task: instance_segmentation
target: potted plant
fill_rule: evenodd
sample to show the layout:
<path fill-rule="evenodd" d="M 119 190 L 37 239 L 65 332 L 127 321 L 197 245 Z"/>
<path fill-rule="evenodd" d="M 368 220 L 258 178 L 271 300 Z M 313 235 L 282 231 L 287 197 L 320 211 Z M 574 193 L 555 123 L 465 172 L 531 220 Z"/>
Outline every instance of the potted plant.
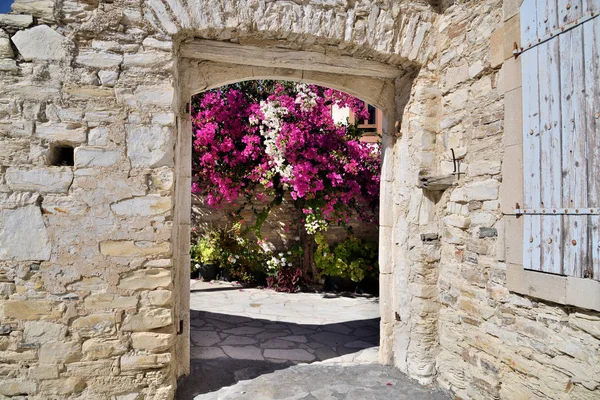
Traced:
<path fill-rule="evenodd" d="M 197 279 L 200 275 L 206 281 L 210 281 L 215 279 L 218 273 L 218 266 L 216 262 L 216 252 L 217 252 L 215 240 L 209 234 L 205 234 L 200 236 L 196 244 L 191 246 L 191 279 Z"/>

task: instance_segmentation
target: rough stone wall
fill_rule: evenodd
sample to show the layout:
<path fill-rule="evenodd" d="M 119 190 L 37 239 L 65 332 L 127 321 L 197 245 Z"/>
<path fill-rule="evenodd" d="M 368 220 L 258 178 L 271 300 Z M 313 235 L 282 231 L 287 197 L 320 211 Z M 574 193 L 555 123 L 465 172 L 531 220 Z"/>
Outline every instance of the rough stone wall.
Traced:
<path fill-rule="evenodd" d="M 391 363 L 424 383 L 436 381 L 463 398 L 598 398 L 599 379 L 600 314 L 538 301 L 507 291 L 504 246 L 506 218 L 498 211 L 503 155 L 505 101 L 503 88 L 514 75 L 505 61 L 512 51 L 510 11 L 519 6 L 519 0 L 395 1 L 316 1 L 293 2 L 173 0 L 55 1 L 18 0 L 12 8 L 23 16 L 0 16 L 0 332 L 0 396 L 28 396 L 33 399 L 159 399 L 172 397 L 176 376 L 186 371 L 185 349 L 180 343 L 188 326 L 179 300 L 187 295 L 175 283 L 184 262 L 174 256 L 174 243 L 185 243 L 190 218 L 172 206 L 190 190 L 180 183 L 189 178 L 175 172 L 190 155 L 175 142 L 176 124 L 182 124 L 177 71 L 179 43 L 193 37 L 370 58 L 418 71 L 417 75 L 396 80 L 398 134 L 384 137 L 380 243 L 387 243 L 380 254 L 382 323 L 381 361 Z M 418 176 L 449 173 L 451 147 L 463 164 L 455 186 L 441 192 L 417 189 Z M 74 166 L 51 166 L 58 145 L 74 147 Z M 183 336 L 176 336 L 183 319 Z M 227 68 L 219 67 L 224 81 Z"/>
<path fill-rule="evenodd" d="M 173 209 L 176 164 L 185 158 L 185 149 L 176 147 L 177 101 L 177 45 L 190 36 L 217 39 L 366 57 L 414 66 L 433 53 L 429 34 L 434 16 L 427 1 L 401 2 L 307 2 L 303 3 L 248 1 L 223 2 L 138 0 L 92 1 L 17 0 L 12 9 L 21 15 L 0 15 L 0 234 L 0 396 L 26 396 L 33 399 L 164 399 L 173 397 L 176 376 L 186 370 L 185 352 L 175 348 L 181 317 L 186 331 L 185 312 L 177 308 L 178 300 L 186 295 L 173 285 L 178 275 L 172 258 L 175 237 L 185 236 L 186 228 L 176 230 L 178 211 Z M 74 147 L 74 165 L 54 164 L 60 147 Z"/>
<path fill-rule="evenodd" d="M 482 1 L 458 1 L 442 13 L 437 23 L 439 56 L 434 61 L 439 83 L 440 104 L 439 129 L 434 144 L 438 175 L 453 172 L 450 149 L 454 149 L 464 174 L 456 179 L 456 185 L 443 192 L 439 199 L 433 199 L 433 224 L 423 224 L 424 202 L 420 202 L 419 217 L 408 217 L 417 233 L 428 233 L 437 224 L 439 240 L 422 242 L 415 233 L 408 242 L 415 256 L 410 268 L 407 301 L 414 303 L 418 321 L 411 331 L 408 349 L 408 372 L 422 380 L 430 375 L 434 365 L 425 363 L 434 353 L 437 382 L 462 398 L 487 399 L 591 399 L 600 397 L 600 313 L 541 301 L 509 292 L 506 286 L 505 238 L 517 234 L 518 225 L 505 228 L 500 206 L 499 188 L 503 179 L 521 179 L 502 171 L 522 173 L 517 165 L 502 168 L 504 157 L 504 121 L 520 121 L 519 108 L 503 95 L 516 85 L 520 75 L 512 57 L 513 42 L 519 41 L 518 16 L 513 17 L 521 1 L 486 0 Z M 438 259 L 436 269 L 422 267 Z M 416 358 L 410 352 L 412 346 L 417 347 Z M 432 367 L 425 370 L 417 367 L 425 365 Z M 414 192 L 410 198 L 419 203 Z"/>

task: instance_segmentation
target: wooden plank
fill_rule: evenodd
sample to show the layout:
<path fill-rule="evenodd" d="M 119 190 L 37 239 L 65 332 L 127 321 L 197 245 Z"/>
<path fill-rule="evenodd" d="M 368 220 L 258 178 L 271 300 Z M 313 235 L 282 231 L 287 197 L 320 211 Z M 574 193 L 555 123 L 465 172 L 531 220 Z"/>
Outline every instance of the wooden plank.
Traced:
<path fill-rule="evenodd" d="M 586 151 L 587 147 L 585 105 L 585 95 L 582 89 L 585 84 L 583 50 L 583 27 L 579 26 L 560 36 L 561 94 L 562 146 L 563 201 L 562 206 L 566 208 L 587 207 L 587 168 Z M 576 277 L 583 277 L 584 271 L 587 267 L 588 252 L 587 217 L 569 215 L 564 217 L 563 234 L 564 252 L 563 256 L 564 274 Z"/>
<path fill-rule="evenodd" d="M 569 23 L 581 18 L 586 10 L 587 6 L 585 8 L 583 3 L 587 0 L 558 0 L 557 2 L 558 10 L 559 24 L 562 26 Z M 547 0 L 552 2 L 557 1 L 555 0 Z"/>
<path fill-rule="evenodd" d="M 538 71 L 538 48 L 533 48 L 522 55 L 523 127 L 523 135 L 524 157 L 523 162 L 524 208 L 540 208 L 540 173 L 539 118 L 539 94 Z M 523 262 L 525 269 L 540 270 L 541 255 L 540 250 L 540 228 L 541 219 L 539 215 L 523 216 L 524 233 Z M 535 30 L 536 25 L 535 21 L 528 21 L 526 27 L 522 27 L 522 36 L 526 38 Z M 535 6 L 535 2 L 523 3 L 523 6 Z M 525 10 L 527 16 L 532 16 L 530 11 Z M 532 13 L 535 15 L 535 8 Z M 524 11 L 522 7 L 522 16 Z"/>
<path fill-rule="evenodd" d="M 600 18 L 596 18 L 583 24 L 585 91 L 585 112 L 587 119 L 587 138 L 588 198 L 588 207 L 600 207 Z M 600 280 L 600 226 L 600 216 L 588 216 L 588 226 L 590 261 L 588 265 L 588 275 L 594 279 Z M 595 1 L 600 4 L 600 0 Z"/>
<path fill-rule="evenodd" d="M 345 56 L 331 56 L 323 53 L 300 51 L 276 48 L 265 48 L 226 42 L 203 40 L 197 40 L 181 44 L 180 52 L 183 57 L 228 63 L 268 67 L 289 68 L 305 70 L 384 78 L 395 78 L 401 75 L 401 70 L 394 66 L 374 61 Z"/>
<path fill-rule="evenodd" d="M 521 39 L 521 43 L 524 44 L 532 42 L 537 38 L 537 0 L 524 0 L 520 8 L 520 19 Z M 546 0 L 539 0 L 544 1 Z"/>
<path fill-rule="evenodd" d="M 538 50 L 540 137 L 540 166 L 541 208 L 556 208 L 561 205 L 562 183 L 561 153 L 560 86 L 559 43 L 558 37 L 540 45 Z M 562 273 L 562 215 L 541 217 L 540 247 L 541 255 L 541 271 L 558 274 Z M 558 15 L 555 1 L 538 2 L 538 34 L 545 34 L 555 29 L 558 19 Z"/>
<path fill-rule="evenodd" d="M 537 131 L 538 119 L 537 113 L 538 97 L 537 62 L 537 51 L 535 47 L 522 55 L 522 82 L 523 126 L 523 148 L 524 152 L 523 163 L 524 208 L 532 208 L 537 206 L 532 206 L 531 189 L 530 184 L 533 165 L 529 162 L 532 143 L 530 132 Z M 536 216 L 523 216 L 523 268 L 539 270 L 540 258 L 535 256 L 534 245 L 535 236 L 539 236 L 539 230 L 534 234 L 533 221 Z M 521 43 L 532 42 L 537 35 L 537 25 L 536 0 L 524 0 L 520 8 Z"/>
<path fill-rule="evenodd" d="M 584 13 L 592 13 L 597 14 L 600 10 L 600 0 L 584 0 L 583 3 L 583 7 Z"/>

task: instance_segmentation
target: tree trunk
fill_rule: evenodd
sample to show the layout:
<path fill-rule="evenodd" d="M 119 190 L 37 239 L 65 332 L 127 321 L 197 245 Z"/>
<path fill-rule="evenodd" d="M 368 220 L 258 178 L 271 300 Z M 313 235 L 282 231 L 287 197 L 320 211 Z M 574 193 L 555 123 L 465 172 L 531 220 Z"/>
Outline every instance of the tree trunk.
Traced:
<path fill-rule="evenodd" d="M 314 255 L 316 248 L 316 244 L 314 234 L 307 234 L 304 222 L 304 216 L 302 212 L 302 208 L 300 208 L 298 228 L 299 232 L 300 243 L 303 249 L 303 259 L 302 268 L 305 279 L 311 283 L 316 283 L 318 275 L 314 259 Z"/>

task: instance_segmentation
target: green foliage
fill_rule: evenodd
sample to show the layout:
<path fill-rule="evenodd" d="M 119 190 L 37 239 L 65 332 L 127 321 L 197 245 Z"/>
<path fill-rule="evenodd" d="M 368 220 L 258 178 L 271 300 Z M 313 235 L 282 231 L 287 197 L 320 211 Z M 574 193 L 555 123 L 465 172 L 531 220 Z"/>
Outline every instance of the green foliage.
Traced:
<path fill-rule="evenodd" d="M 377 260 L 378 256 L 376 243 L 365 242 L 352 235 L 347 236 L 343 241 L 330 248 L 324 235 L 320 232 L 315 235 L 315 240 L 317 244 L 317 249 L 315 253 L 315 263 L 322 275 L 344 277 L 348 277 L 355 282 L 359 282 L 368 277 L 376 277 L 378 273 L 378 267 Z"/>
<path fill-rule="evenodd" d="M 256 281 L 264 272 L 267 260 L 267 256 L 256 242 L 247 229 L 242 229 L 242 224 L 238 222 L 232 225 L 212 230 L 205 235 L 206 239 L 206 243 L 209 243 L 210 250 L 206 252 L 210 254 L 210 259 L 217 264 L 223 269 L 229 273 L 231 279 L 246 283 L 251 283 Z M 200 246 L 200 241 L 196 247 Z"/>
<path fill-rule="evenodd" d="M 212 264 L 216 262 L 216 244 L 214 239 L 210 234 L 205 234 L 200 236 L 196 244 L 191 246 L 190 253 L 191 251 L 191 257 L 192 265 L 199 264 Z"/>

